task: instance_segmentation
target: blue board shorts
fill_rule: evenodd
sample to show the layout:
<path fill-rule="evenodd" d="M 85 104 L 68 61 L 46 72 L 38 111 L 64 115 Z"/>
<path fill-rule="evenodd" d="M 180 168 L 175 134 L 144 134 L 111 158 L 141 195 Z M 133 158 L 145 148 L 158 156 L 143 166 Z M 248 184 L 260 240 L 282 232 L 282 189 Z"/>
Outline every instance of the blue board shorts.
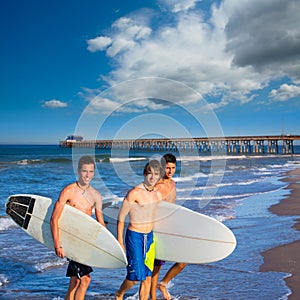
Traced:
<path fill-rule="evenodd" d="M 80 278 L 89 274 L 94 271 L 93 270 L 92 267 L 86 265 L 70 260 L 67 270 L 66 276 L 68 277 L 72 277 L 75 276 L 79 278 Z"/>
<path fill-rule="evenodd" d="M 152 272 L 154 264 L 154 253 L 155 249 L 154 244 L 154 239 L 153 232 L 145 233 L 136 232 L 131 230 L 127 229 L 125 239 L 126 251 L 128 263 L 127 268 L 127 274 L 126 279 L 132 281 L 144 281 L 148 276 L 152 276 Z"/>

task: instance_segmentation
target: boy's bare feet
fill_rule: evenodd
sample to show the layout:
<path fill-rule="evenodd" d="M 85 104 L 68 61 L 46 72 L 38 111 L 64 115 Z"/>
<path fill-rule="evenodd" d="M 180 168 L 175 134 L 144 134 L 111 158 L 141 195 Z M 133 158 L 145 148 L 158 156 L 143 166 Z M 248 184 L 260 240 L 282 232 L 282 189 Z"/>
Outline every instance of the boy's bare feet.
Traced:
<path fill-rule="evenodd" d="M 165 300 L 171 300 L 171 296 L 167 289 L 166 284 L 162 282 L 161 281 L 158 285 L 158 288 L 160 291 Z"/>
<path fill-rule="evenodd" d="M 124 297 L 120 295 L 119 292 L 115 292 L 115 300 L 122 300 L 123 298 Z"/>

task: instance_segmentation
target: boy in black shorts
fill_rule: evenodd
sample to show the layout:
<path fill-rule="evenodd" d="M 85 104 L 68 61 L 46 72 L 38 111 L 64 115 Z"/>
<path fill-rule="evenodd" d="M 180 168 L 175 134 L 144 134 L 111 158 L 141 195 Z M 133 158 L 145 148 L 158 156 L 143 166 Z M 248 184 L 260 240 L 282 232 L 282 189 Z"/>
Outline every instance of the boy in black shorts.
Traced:
<path fill-rule="evenodd" d="M 58 222 L 65 205 L 70 205 L 91 216 L 94 208 L 95 210 L 95 215 L 98 222 L 105 226 L 102 210 L 102 197 L 100 193 L 89 184 L 94 177 L 95 165 L 93 158 L 89 156 L 84 156 L 80 158 L 78 165 L 78 175 L 79 177 L 77 181 L 68 185 L 62 190 L 54 208 L 50 222 L 55 251 L 57 256 L 62 258 L 65 256 L 63 247 L 60 241 L 59 234 Z M 84 300 L 85 295 L 91 280 L 90 273 L 94 270 L 90 267 L 70 260 L 66 276 L 71 278 L 70 279 L 69 287 L 64 300 Z"/>

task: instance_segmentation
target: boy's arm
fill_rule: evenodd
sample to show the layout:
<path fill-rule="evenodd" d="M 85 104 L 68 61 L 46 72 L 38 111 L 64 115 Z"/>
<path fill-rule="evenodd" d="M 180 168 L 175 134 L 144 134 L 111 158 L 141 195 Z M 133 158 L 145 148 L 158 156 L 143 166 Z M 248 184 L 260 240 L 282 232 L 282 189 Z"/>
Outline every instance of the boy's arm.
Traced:
<path fill-rule="evenodd" d="M 98 191 L 97 193 L 97 200 L 95 204 L 95 215 L 96 219 L 99 223 L 105 227 L 106 227 L 106 225 L 104 221 L 102 206 L 102 197 L 100 193 Z"/>
<path fill-rule="evenodd" d="M 117 237 L 118 241 L 123 248 L 125 249 L 123 238 L 125 223 L 126 216 L 127 216 L 130 211 L 132 204 L 132 199 L 130 191 L 124 199 L 121 208 L 119 212 L 117 223 Z"/>
<path fill-rule="evenodd" d="M 100 210 L 99 208 L 95 208 L 95 215 L 98 222 L 105 227 L 106 227 L 106 225 L 104 221 L 103 213 L 102 209 Z"/>
<path fill-rule="evenodd" d="M 123 239 L 124 225 L 124 221 L 122 221 L 118 220 L 117 223 L 117 239 L 119 243 L 125 251 L 125 247 Z"/>
<path fill-rule="evenodd" d="M 59 233 L 58 222 L 63 210 L 65 205 L 67 202 L 69 198 L 69 194 L 70 192 L 68 188 L 64 188 L 60 194 L 59 198 L 56 202 L 54 207 L 50 221 L 50 225 L 52 234 L 55 251 L 57 255 L 58 256 L 62 258 L 64 257 L 64 252 L 62 247 L 60 243 Z"/>

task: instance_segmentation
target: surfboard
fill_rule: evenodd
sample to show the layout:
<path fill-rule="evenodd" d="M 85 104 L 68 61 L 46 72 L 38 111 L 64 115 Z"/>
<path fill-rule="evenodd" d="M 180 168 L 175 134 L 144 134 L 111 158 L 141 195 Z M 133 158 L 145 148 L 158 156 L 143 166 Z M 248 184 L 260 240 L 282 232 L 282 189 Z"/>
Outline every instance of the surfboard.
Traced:
<path fill-rule="evenodd" d="M 158 206 L 155 220 L 154 231 L 156 239 L 156 258 L 162 260 L 177 262 L 182 262 L 192 264 L 199 264 L 215 262 L 223 259 L 230 255 L 234 250 L 236 246 L 236 239 L 232 231 L 222 223 L 213 218 L 191 210 L 182 206 L 162 201 Z M 116 236 L 117 218 L 122 201 L 113 203 L 103 210 L 107 224 L 107 228 Z"/>
<path fill-rule="evenodd" d="M 126 255 L 118 242 L 110 232 L 93 218 L 73 207 L 66 204 L 59 221 L 60 238 L 66 257 L 77 262 L 94 267 L 112 269 L 125 267 L 127 263 Z M 10 196 L 6 203 L 6 212 L 25 232 L 48 248 L 54 250 L 53 242 L 50 225 L 50 219 L 52 214 L 54 203 L 50 198 L 29 194 L 19 194 Z"/>

